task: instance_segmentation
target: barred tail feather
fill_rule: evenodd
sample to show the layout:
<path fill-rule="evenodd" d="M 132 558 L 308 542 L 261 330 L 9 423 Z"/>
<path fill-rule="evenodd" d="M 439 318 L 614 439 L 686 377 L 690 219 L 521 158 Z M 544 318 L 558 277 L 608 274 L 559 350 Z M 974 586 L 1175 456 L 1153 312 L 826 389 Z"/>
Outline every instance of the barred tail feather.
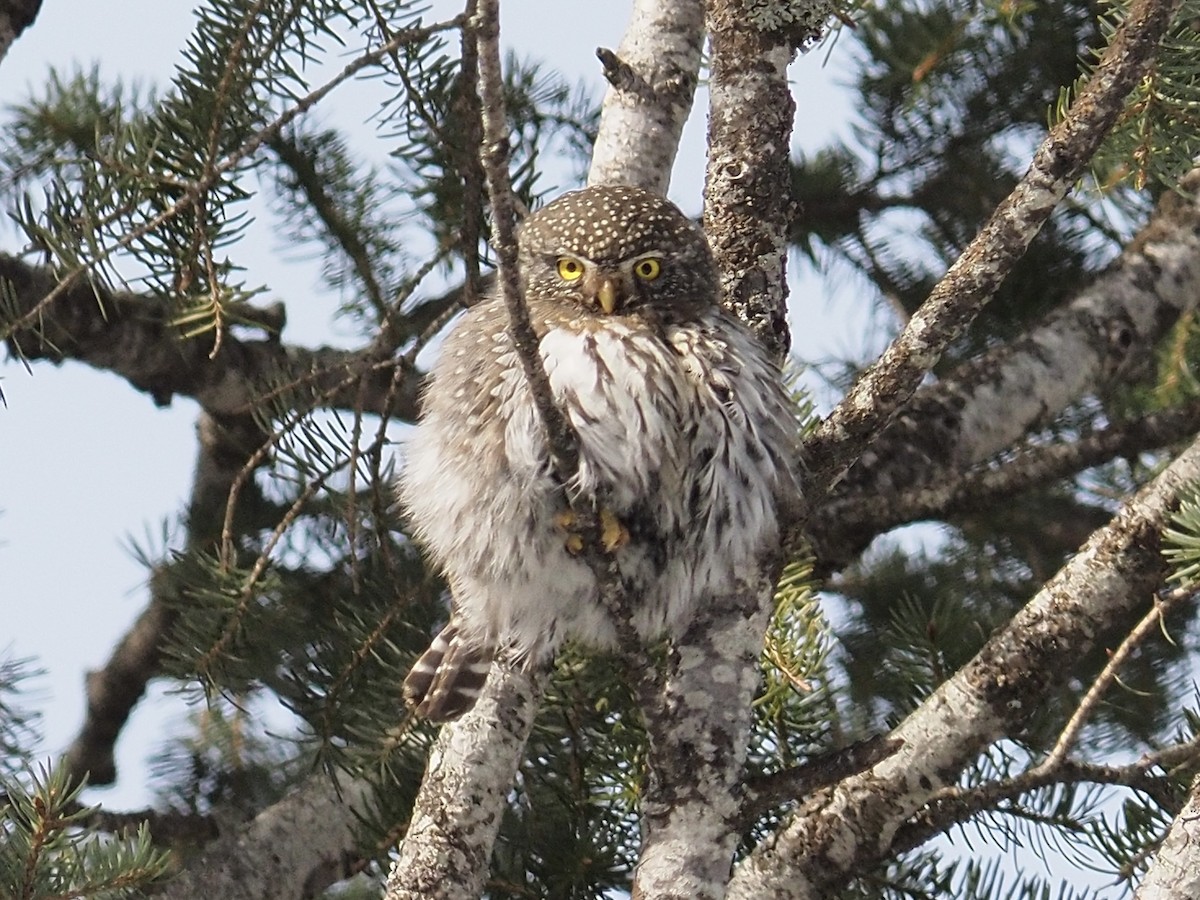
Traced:
<path fill-rule="evenodd" d="M 493 648 L 469 643 L 463 638 L 454 622 L 450 622 L 434 639 L 431 645 L 416 662 L 404 682 L 404 698 L 415 714 L 436 722 L 445 722 L 460 716 L 474 705 L 486 680 L 494 652 Z"/>

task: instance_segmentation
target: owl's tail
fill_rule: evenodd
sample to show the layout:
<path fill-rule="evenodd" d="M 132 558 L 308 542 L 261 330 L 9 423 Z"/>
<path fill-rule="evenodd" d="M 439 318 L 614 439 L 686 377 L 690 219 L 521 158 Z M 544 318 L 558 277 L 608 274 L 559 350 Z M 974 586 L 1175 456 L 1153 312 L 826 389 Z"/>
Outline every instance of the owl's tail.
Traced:
<path fill-rule="evenodd" d="M 467 642 L 452 620 L 434 639 L 431 645 L 417 660 L 404 682 L 404 698 L 415 714 L 436 722 L 445 722 L 458 717 L 474 705 L 486 680 L 494 652 L 494 648 Z"/>

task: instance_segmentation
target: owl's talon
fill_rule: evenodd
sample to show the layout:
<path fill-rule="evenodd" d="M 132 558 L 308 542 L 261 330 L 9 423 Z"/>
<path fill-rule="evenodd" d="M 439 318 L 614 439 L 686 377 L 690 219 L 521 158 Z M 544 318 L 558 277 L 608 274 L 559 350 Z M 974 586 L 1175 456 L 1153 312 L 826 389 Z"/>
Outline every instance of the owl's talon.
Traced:
<path fill-rule="evenodd" d="M 612 553 L 626 545 L 630 539 L 629 532 L 616 516 L 607 509 L 600 509 L 601 539 L 602 545 L 607 552 Z"/>
<path fill-rule="evenodd" d="M 599 512 L 601 545 L 606 552 L 612 553 L 628 544 L 630 537 L 629 532 L 616 516 L 603 507 Z M 584 543 L 582 535 L 573 530 L 577 523 L 577 517 L 573 510 L 568 509 L 558 513 L 554 519 L 556 527 L 567 532 L 565 547 L 570 555 L 576 555 L 583 551 Z"/>

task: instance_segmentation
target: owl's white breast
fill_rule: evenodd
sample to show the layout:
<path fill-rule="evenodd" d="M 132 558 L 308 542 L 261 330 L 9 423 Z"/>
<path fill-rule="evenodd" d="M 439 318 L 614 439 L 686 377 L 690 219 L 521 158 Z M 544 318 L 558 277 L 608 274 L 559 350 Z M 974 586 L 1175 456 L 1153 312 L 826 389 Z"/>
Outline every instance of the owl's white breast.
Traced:
<path fill-rule="evenodd" d="M 644 329 L 636 330 L 616 321 L 602 329 L 554 328 L 541 341 L 542 358 L 553 393 L 580 437 L 581 467 L 575 487 L 619 511 L 678 487 L 686 461 L 684 406 L 690 388 L 673 352 L 658 336 Z M 662 521 L 660 525 L 668 529 L 675 523 Z"/>

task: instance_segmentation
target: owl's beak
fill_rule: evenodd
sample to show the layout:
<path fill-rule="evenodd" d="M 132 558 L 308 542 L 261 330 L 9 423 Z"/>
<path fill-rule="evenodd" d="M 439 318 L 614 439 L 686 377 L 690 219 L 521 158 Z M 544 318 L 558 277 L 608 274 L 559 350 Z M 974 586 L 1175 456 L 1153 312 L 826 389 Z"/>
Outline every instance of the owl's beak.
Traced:
<path fill-rule="evenodd" d="M 606 277 L 601 280 L 596 293 L 597 300 L 603 312 L 607 315 L 612 314 L 617 307 L 618 297 L 618 292 L 617 287 L 614 281 L 611 277 Z"/>

